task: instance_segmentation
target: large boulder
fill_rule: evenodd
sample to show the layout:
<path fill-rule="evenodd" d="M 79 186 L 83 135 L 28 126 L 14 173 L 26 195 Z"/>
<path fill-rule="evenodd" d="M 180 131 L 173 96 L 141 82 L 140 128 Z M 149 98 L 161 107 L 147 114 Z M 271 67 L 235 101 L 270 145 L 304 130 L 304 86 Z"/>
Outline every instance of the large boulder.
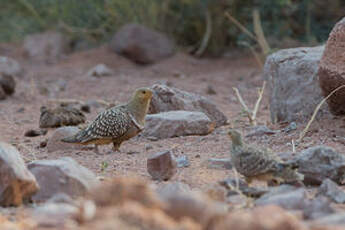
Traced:
<path fill-rule="evenodd" d="M 142 135 L 148 137 L 154 137 L 159 139 L 191 135 L 206 135 L 212 132 L 215 127 L 215 123 L 210 120 L 205 114 L 201 112 L 181 111 L 171 111 L 155 114 L 147 115 L 146 117 L 145 128 Z"/>
<path fill-rule="evenodd" d="M 38 160 L 33 162 L 28 165 L 29 170 L 34 174 L 38 182 L 41 189 L 31 198 L 35 201 L 40 202 L 45 201 L 59 193 L 63 193 L 68 195 L 72 197 L 75 197 L 84 195 L 93 188 L 99 184 L 99 182 L 94 173 L 77 163 L 76 161 L 69 157 L 65 157 L 60 159 L 54 160 Z"/>
<path fill-rule="evenodd" d="M 268 83 L 270 94 L 270 112 L 272 122 L 288 122 L 308 118 L 311 116 L 319 102 L 323 99 L 323 95 L 319 86 L 319 81 L 317 76 L 318 66 L 325 46 L 318 46 L 320 47 L 308 48 L 297 48 L 281 50 L 267 57 L 266 64 L 265 62 L 263 77 Z M 321 112 L 327 111 L 326 106 L 323 106 Z"/>
<path fill-rule="evenodd" d="M 318 73 L 320 86 L 325 97 L 331 93 L 335 89 L 345 84 L 345 22 L 345 17 L 336 24 L 329 36 L 323 55 L 321 59 L 319 68 Z M 336 115 L 345 115 L 345 89 L 341 89 L 328 99 L 328 104 L 331 112 Z"/>
<path fill-rule="evenodd" d="M 153 95 L 150 106 L 149 113 L 152 114 L 171 111 L 178 110 L 193 111 L 197 111 L 205 113 L 211 120 L 216 122 L 216 127 L 219 127 L 223 125 L 227 124 L 227 118 L 224 113 L 219 110 L 215 104 L 205 97 L 195 94 L 191 93 L 175 88 L 162 84 L 154 84 L 151 88 L 153 92 Z"/>
<path fill-rule="evenodd" d="M 164 35 L 139 24 L 127 24 L 121 28 L 117 31 L 110 44 L 110 48 L 117 53 L 124 56 L 133 61 L 137 63 L 143 64 L 147 64 L 154 63 L 160 60 L 164 59 L 173 55 L 175 51 L 175 47 L 173 42 Z"/>
<path fill-rule="evenodd" d="M 329 147 L 320 146 L 316 146 L 307 149 L 301 152 L 296 158 L 296 162 L 299 167 L 299 172 L 304 174 L 304 183 L 307 185 L 317 185 L 321 184 L 324 180 L 328 178 L 339 184 L 344 184 L 345 180 L 345 156 L 337 152 L 333 149 Z"/>
<path fill-rule="evenodd" d="M 32 174 L 26 167 L 25 164 L 16 148 L 6 143 L 0 142 L 0 201 L 0 205 L 5 206 L 15 205 L 16 206 L 20 205 L 24 200 L 29 200 L 34 193 L 38 191 L 39 187 L 34 176 Z"/>
<path fill-rule="evenodd" d="M 51 63 L 56 61 L 65 55 L 68 51 L 68 42 L 65 36 L 59 32 L 53 31 L 48 31 L 46 32 L 29 35 L 25 37 L 23 46 L 25 54 L 32 59 L 36 61 Z"/>

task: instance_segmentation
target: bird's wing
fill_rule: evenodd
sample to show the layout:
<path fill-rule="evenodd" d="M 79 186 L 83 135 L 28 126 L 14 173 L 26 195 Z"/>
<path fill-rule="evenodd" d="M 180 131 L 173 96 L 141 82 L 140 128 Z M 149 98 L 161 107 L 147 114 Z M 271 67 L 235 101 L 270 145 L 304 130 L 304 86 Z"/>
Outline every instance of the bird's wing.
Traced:
<path fill-rule="evenodd" d="M 243 169 L 240 173 L 246 176 L 256 176 L 267 173 L 276 171 L 280 166 L 280 161 L 274 155 L 271 151 L 267 149 L 263 149 L 261 150 L 256 147 L 248 146 L 247 146 L 242 149 L 240 160 L 241 168 Z"/>
<path fill-rule="evenodd" d="M 82 142 L 86 142 L 90 141 L 94 139 L 107 138 L 115 139 L 120 137 L 124 135 L 128 131 L 132 124 L 132 120 L 125 106 L 120 106 L 114 107 L 105 111 L 98 115 L 94 121 L 84 130 L 85 137 Z"/>

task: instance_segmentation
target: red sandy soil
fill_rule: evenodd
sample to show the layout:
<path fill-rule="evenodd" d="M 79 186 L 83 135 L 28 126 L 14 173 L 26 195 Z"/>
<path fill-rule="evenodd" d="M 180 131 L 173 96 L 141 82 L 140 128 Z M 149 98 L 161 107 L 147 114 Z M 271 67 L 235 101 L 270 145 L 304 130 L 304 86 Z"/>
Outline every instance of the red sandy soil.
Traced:
<path fill-rule="evenodd" d="M 12 57 L 19 61 L 24 69 L 23 77 L 17 77 L 17 86 L 15 95 L 0 102 L 0 140 L 13 144 L 17 147 L 27 162 L 37 159 L 54 159 L 62 157 L 71 157 L 100 176 L 105 177 L 129 175 L 139 176 L 147 180 L 151 180 L 146 170 L 146 160 L 148 156 L 159 151 L 171 149 L 176 156 L 187 155 L 191 164 L 188 168 L 180 168 L 177 174 L 173 177 L 171 181 L 181 181 L 188 184 L 193 188 L 202 188 L 232 175 L 232 170 L 223 170 L 207 169 L 203 162 L 210 158 L 228 158 L 230 143 L 226 133 L 229 126 L 224 126 L 215 130 L 212 134 L 205 136 L 194 136 L 174 138 L 156 141 L 152 141 L 142 138 L 133 138 L 121 146 L 121 153 L 112 153 L 111 145 L 99 148 L 105 155 L 97 155 L 92 149 L 79 151 L 57 151 L 53 153 L 48 153 L 46 148 L 40 148 L 40 142 L 47 140 L 54 131 L 50 129 L 47 135 L 33 138 L 24 137 L 24 131 L 31 129 L 38 129 L 40 106 L 47 105 L 50 99 L 104 100 L 118 103 L 126 102 L 136 88 L 151 85 L 158 82 L 167 81 L 175 87 L 209 97 L 225 114 L 233 126 L 245 132 L 250 130 L 248 119 L 243 115 L 242 108 L 235 96 L 232 87 L 238 87 L 245 101 L 252 108 L 257 98 L 257 91 L 263 83 L 260 69 L 252 57 L 237 57 L 217 59 L 196 59 L 185 54 L 179 53 L 171 58 L 150 66 L 139 66 L 109 51 L 106 46 L 86 51 L 75 53 L 54 64 L 40 64 L 31 62 L 18 53 L 17 49 L 8 48 L 4 55 Z M 333 147 L 340 152 L 344 152 L 345 137 L 344 118 L 323 117 L 315 120 L 308 133 L 303 144 L 297 147 L 297 152 L 307 147 L 323 144 Z M 291 139 L 297 139 L 307 122 L 297 124 L 298 129 L 289 133 L 281 133 L 269 136 L 248 137 L 246 141 L 270 147 L 277 152 L 292 152 Z M 282 129 L 288 124 L 270 124 L 269 112 L 268 92 L 266 90 L 257 118 L 258 124 L 266 125 L 273 129 Z M 98 63 L 103 63 L 113 69 L 115 74 L 109 77 L 93 78 L 86 75 L 87 71 Z M 105 108 L 92 109 L 91 114 L 86 114 L 89 121 Z M 60 78 L 66 82 L 66 87 L 63 91 L 56 90 Z M 217 91 L 216 95 L 208 95 L 206 90 L 209 84 Z M 40 93 L 43 86 L 53 93 L 47 96 Z M 102 162 L 106 162 L 109 166 L 102 171 Z M 341 136 L 343 141 L 335 141 L 334 136 Z M 145 145 L 151 145 L 152 149 L 146 151 Z M 17 111 L 24 108 L 23 112 Z M 133 151 L 138 153 L 128 154 Z"/>

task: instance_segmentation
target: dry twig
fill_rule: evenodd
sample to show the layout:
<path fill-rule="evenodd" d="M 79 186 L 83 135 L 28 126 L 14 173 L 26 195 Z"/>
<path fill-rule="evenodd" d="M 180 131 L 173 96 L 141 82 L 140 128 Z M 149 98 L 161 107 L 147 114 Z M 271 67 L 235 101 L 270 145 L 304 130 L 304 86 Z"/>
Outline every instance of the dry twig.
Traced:
<path fill-rule="evenodd" d="M 300 143 L 301 143 L 304 137 L 308 131 L 310 127 L 311 123 L 312 123 L 321 107 L 324 103 L 326 101 L 336 92 L 341 89 L 345 87 L 345 85 L 341 85 L 343 86 L 340 86 L 335 89 L 326 97 L 319 103 L 315 109 L 311 118 L 304 129 L 300 134 L 299 138 L 297 142 Z"/>
<path fill-rule="evenodd" d="M 250 124 L 254 126 L 257 124 L 256 121 L 256 117 L 263 95 L 266 83 L 264 80 L 262 88 L 258 90 L 258 98 L 254 107 L 253 111 L 250 110 L 244 101 L 239 91 L 236 87 L 233 87 L 233 91 L 234 90 L 237 97 L 245 112 L 249 120 Z"/>

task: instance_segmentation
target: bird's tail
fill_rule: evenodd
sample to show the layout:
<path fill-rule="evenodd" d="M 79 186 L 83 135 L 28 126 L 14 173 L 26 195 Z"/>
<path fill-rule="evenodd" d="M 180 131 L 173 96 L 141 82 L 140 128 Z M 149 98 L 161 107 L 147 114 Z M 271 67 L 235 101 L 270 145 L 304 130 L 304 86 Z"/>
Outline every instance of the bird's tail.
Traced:
<path fill-rule="evenodd" d="M 82 130 L 77 133 L 77 134 L 63 138 L 64 139 L 61 139 L 62 142 L 71 143 L 83 143 L 85 140 L 85 132 L 86 131 Z"/>
<path fill-rule="evenodd" d="M 76 143 L 80 142 L 76 136 L 77 135 L 73 135 L 73 136 L 66 137 L 60 140 L 63 142 L 70 143 Z"/>

